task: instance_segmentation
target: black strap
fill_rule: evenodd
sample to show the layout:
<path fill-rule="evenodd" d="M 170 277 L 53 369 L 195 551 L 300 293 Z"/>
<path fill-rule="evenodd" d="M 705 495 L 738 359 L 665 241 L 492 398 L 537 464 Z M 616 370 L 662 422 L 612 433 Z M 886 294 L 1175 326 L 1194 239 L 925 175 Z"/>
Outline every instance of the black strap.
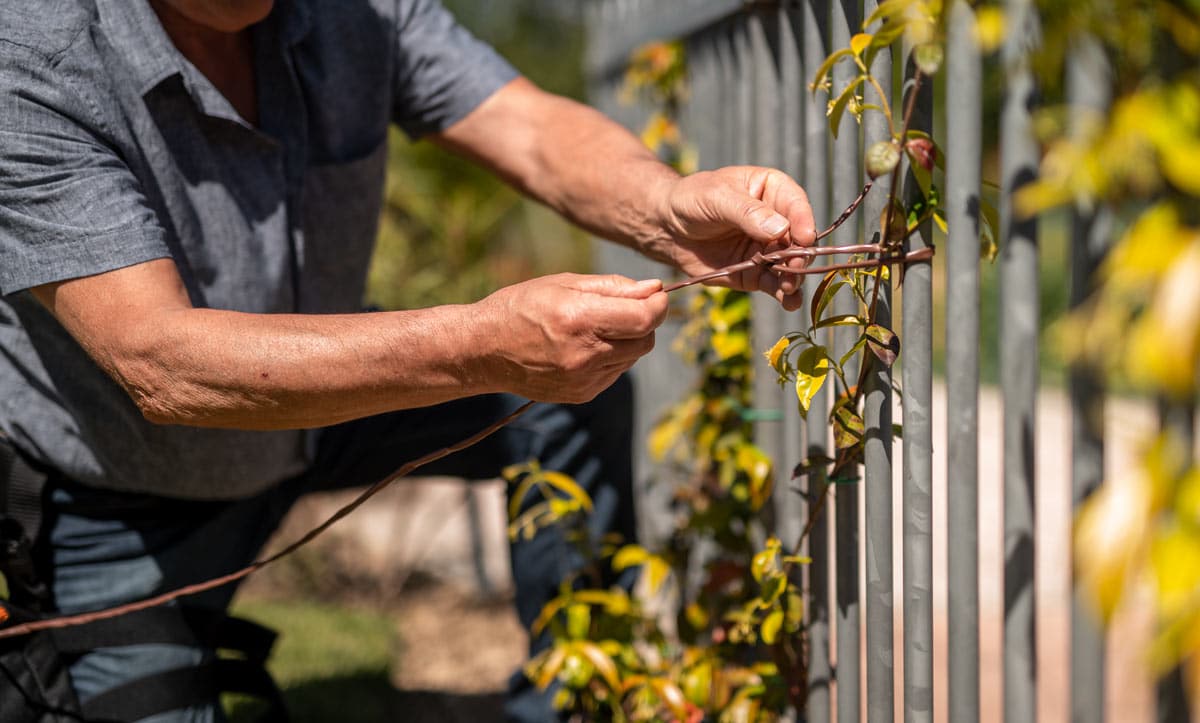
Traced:
<path fill-rule="evenodd" d="M 0 517 L 7 516 L 19 522 L 25 534 L 31 542 L 37 540 L 42 520 L 42 493 L 48 476 L 32 467 L 4 435 L 0 433 Z"/>
<path fill-rule="evenodd" d="M 219 659 L 204 664 L 162 672 L 125 683 L 84 701 L 82 705 L 84 716 L 90 723 L 111 723 L 135 721 L 167 711 L 210 704 L 223 692 L 242 693 L 258 697 L 269 703 L 269 709 L 258 723 L 286 723 L 286 711 L 278 689 L 262 667 L 252 662 L 239 659 Z"/>
<path fill-rule="evenodd" d="M 68 655 L 79 655 L 95 649 L 147 644 L 167 644 L 216 650 L 223 649 L 236 652 L 249 661 L 262 665 L 267 660 L 276 638 L 273 630 L 249 621 L 231 617 L 220 611 L 198 608 L 162 606 L 91 622 L 85 625 L 49 630 L 59 651 Z"/>

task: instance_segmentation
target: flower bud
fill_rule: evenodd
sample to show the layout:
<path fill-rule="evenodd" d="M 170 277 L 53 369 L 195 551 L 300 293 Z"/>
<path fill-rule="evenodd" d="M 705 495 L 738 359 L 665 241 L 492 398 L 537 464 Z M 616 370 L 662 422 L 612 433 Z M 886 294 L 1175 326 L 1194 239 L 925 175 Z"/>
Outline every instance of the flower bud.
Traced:
<path fill-rule="evenodd" d="M 892 172 L 900 161 L 900 150 L 897 144 L 891 141 L 879 141 L 871 146 L 867 151 L 865 159 L 865 165 L 868 176 L 873 180 Z"/>
<path fill-rule="evenodd" d="M 937 151 L 936 146 L 929 138 L 917 137 L 911 139 L 907 142 L 905 147 L 913 163 L 917 164 L 927 171 L 932 172 L 936 161 Z"/>

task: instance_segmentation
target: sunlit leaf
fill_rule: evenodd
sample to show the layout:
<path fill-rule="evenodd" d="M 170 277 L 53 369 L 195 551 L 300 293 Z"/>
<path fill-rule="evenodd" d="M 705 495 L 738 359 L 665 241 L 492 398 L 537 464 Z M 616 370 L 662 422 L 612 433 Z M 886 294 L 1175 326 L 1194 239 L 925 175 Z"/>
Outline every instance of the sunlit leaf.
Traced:
<path fill-rule="evenodd" d="M 823 386 L 829 371 L 829 360 L 826 348 L 822 346 L 816 346 L 803 351 L 796 359 L 796 391 L 802 416 L 806 418 L 813 399 Z"/>
<path fill-rule="evenodd" d="M 611 657 L 604 652 L 597 644 L 587 641 L 579 641 L 574 645 L 574 649 L 592 664 L 612 691 L 619 691 L 621 687 L 619 672 Z"/>
<path fill-rule="evenodd" d="M 784 353 L 790 345 L 791 340 L 788 336 L 784 336 L 776 342 L 774 346 L 769 350 L 765 354 L 769 364 L 781 377 L 786 376 L 786 361 Z"/>
<path fill-rule="evenodd" d="M 850 43 L 850 47 L 853 54 L 861 57 L 864 51 L 871 43 L 873 38 L 871 34 L 867 33 L 858 33 L 851 38 Z"/>
<path fill-rule="evenodd" d="M 711 344 L 719 359 L 723 361 L 749 353 L 749 335 L 744 331 L 734 331 L 726 333 L 713 333 L 711 337 Z"/>
<path fill-rule="evenodd" d="M 1005 12 L 1001 7 L 989 5 L 981 7 L 977 10 L 975 28 L 976 40 L 982 52 L 987 53 L 993 52 L 1002 45 L 1007 31 L 1007 24 Z"/>
<path fill-rule="evenodd" d="M 761 624 L 760 632 L 763 642 L 769 645 L 773 645 L 776 641 L 779 633 L 784 621 L 784 612 L 777 609 L 768 614 Z"/>
<path fill-rule="evenodd" d="M 836 139 L 841 129 L 841 122 L 844 114 L 852 101 L 857 102 L 857 91 L 865 80 L 865 76 L 858 76 L 847 85 L 836 99 L 830 102 L 828 110 L 828 121 L 832 135 Z"/>
<path fill-rule="evenodd" d="M 543 471 L 542 476 L 544 481 L 567 496 L 588 511 L 592 510 L 592 501 L 588 493 L 571 478 L 563 473 L 555 471 Z"/>
<path fill-rule="evenodd" d="M 819 68 L 813 79 L 810 87 L 814 92 L 824 86 L 834 66 L 839 60 L 850 57 L 854 54 L 849 48 L 842 48 L 829 55 Z"/>

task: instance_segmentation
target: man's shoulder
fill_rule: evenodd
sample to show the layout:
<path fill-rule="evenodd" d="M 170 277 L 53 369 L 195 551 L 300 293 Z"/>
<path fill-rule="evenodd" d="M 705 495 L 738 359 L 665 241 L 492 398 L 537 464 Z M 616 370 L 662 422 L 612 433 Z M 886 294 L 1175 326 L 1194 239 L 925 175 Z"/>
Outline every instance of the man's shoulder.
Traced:
<path fill-rule="evenodd" d="M 53 59 L 72 47 L 88 27 L 95 23 L 96 13 L 94 3 L 88 0 L 0 0 L 0 56 L 12 54 L 31 54 Z"/>

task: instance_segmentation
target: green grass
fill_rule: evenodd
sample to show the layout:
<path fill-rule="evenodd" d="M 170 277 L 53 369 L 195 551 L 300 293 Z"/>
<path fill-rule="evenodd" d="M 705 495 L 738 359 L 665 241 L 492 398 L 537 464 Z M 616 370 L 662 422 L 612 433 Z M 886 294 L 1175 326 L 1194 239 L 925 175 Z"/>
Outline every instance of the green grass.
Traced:
<path fill-rule="evenodd" d="M 390 720 L 397 717 L 395 692 L 389 678 L 390 665 L 397 644 L 393 622 L 385 615 L 302 601 L 289 602 L 241 601 L 234 606 L 233 614 L 267 625 L 280 633 L 268 667 L 282 691 L 293 723 L 336 721 L 344 723 Z M 256 701 L 242 696 L 231 696 L 225 701 L 232 723 L 248 723 L 256 718 L 261 709 Z"/>

